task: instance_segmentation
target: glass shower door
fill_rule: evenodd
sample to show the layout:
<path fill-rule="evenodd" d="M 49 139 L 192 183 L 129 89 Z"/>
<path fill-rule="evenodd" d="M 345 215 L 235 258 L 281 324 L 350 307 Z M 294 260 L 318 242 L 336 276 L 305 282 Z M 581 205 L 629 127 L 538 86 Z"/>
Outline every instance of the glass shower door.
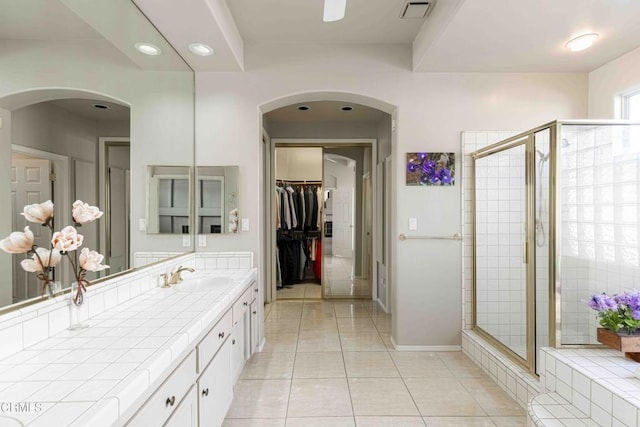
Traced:
<path fill-rule="evenodd" d="M 527 204 L 526 138 L 481 154 L 474 157 L 475 191 L 475 237 L 474 241 L 475 261 L 475 323 L 477 328 L 497 341 L 524 361 L 528 361 L 527 316 Z"/>

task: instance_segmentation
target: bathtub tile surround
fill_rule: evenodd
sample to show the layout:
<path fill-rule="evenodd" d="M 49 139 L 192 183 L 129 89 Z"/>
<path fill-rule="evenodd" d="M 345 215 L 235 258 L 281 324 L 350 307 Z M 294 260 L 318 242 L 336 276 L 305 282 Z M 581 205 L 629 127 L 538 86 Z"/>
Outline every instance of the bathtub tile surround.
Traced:
<path fill-rule="evenodd" d="M 184 255 L 89 287 L 82 317 L 91 327 L 77 331 L 69 331 L 68 295 L 61 296 L 0 316 L 0 389 L 1 401 L 43 401 L 40 412 L 25 414 L 24 423 L 33 421 L 33 425 L 56 418 L 62 425 L 113 425 L 119 417 L 132 415 L 132 409 L 146 393 L 151 384 L 176 363 L 204 332 L 203 328 L 213 322 L 247 284 L 255 279 L 251 253 L 202 254 Z M 239 267 L 220 272 L 233 280 L 206 293 L 194 294 L 159 288 L 159 275 L 181 266 L 193 266 L 222 257 L 228 264 Z M 101 420 L 98 424 L 89 420 Z"/>
<path fill-rule="evenodd" d="M 541 352 L 541 364 L 544 368 L 540 376 L 542 394 L 533 399 L 528 409 L 529 425 L 538 426 L 561 425 L 626 426 L 632 427 L 640 424 L 640 382 L 634 376 L 638 364 L 631 360 L 624 358 L 620 352 L 607 349 L 561 349 L 543 348 Z"/>

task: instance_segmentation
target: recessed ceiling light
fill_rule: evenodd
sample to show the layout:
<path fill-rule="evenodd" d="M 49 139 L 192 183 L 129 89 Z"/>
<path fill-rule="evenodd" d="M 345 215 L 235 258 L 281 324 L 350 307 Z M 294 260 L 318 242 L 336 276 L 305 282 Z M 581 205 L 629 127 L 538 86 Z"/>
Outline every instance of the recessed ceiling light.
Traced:
<path fill-rule="evenodd" d="M 201 56 L 208 56 L 213 55 L 214 51 L 211 47 L 205 44 L 201 43 L 193 43 L 188 46 L 190 51 L 195 54 Z"/>
<path fill-rule="evenodd" d="M 300 105 L 296 108 L 300 111 L 306 111 L 310 110 L 310 107 L 306 105 Z"/>
<path fill-rule="evenodd" d="M 588 48 L 592 46 L 596 39 L 598 39 L 599 35 L 595 33 L 591 33 L 587 34 L 583 34 L 570 40 L 566 43 L 565 47 L 573 51 L 580 51 Z"/>
<path fill-rule="evenodd" d="M 340 109 L 343 111 L 352 111 L 353 109 L 353 107 L 351 106 L 342 106 Z"/>
<path fill-rule="evenodd" d="M 144 43 L 140 42 L 135 44 L 136 49 L 142 53 L 148 55 L 153 56 L 160 55 L 162 51 L 161 50 L 160 48 L 150 43 Z"/>
<path fill-rule="evenodd" d="M 101 104 L 94 104 L 93 107 L 97 109 L 101 109 L 104 110 L 109 109 L 109 106 Z"/>
<path fill-rule="evenodd" d="M 325 0 L 324 6 L 323 21 L 326 22 L 332 22 L 340 20 L 344 18 L 345 14 L 346 4 L 346 0 Z"/>

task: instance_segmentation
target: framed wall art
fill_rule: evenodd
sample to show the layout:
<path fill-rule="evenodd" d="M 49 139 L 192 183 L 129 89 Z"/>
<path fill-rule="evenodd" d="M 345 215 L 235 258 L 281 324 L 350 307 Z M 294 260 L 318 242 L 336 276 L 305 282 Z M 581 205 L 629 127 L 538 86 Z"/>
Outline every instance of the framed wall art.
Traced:
<path fill-rule="evenodd" d="M 416 152 L 416 153 L 406 153 L 406 186 L 451 186 L 455 185 L 455 153 L 439 153 Z"/>

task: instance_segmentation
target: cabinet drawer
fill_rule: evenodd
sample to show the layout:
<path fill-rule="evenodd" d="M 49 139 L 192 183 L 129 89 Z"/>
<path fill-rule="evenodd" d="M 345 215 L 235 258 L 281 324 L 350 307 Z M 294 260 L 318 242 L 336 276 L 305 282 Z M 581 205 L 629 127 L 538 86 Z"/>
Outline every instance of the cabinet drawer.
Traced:
<path fill-rule="evenodd" d="M 198 373 L 201 373 L 214 356 L 225 340 L 231 333 L 232 327 L 232 313 L 229 309 L 225 314 L 216 324 L 212 329 L 202 340 L 197 346 L 198 358 Z"/>
<path fill-rule="evenodd" d="M 233 325 L 237 324 L 240 318 L 249 310 L 253 295 L 254 292 L 252 287 L 248 287 L 242 295 L 233 305 Z"/>
<path fill-rule="evenodd" d="M 253 301 L 257 298 L 259 291 L 258 284 L 256 280 L 252 285 L 251 287 L 252 289 L 252 301 Z"/>
<path fill-rule="evenodd" d="M 196 378 L 196 356 L 195 351 L 189 354 L 181 364 L 177 367 L 131 420 L 128 426 L 159 426 L 164 424 L 178 406 L 194 383 Z"/>

